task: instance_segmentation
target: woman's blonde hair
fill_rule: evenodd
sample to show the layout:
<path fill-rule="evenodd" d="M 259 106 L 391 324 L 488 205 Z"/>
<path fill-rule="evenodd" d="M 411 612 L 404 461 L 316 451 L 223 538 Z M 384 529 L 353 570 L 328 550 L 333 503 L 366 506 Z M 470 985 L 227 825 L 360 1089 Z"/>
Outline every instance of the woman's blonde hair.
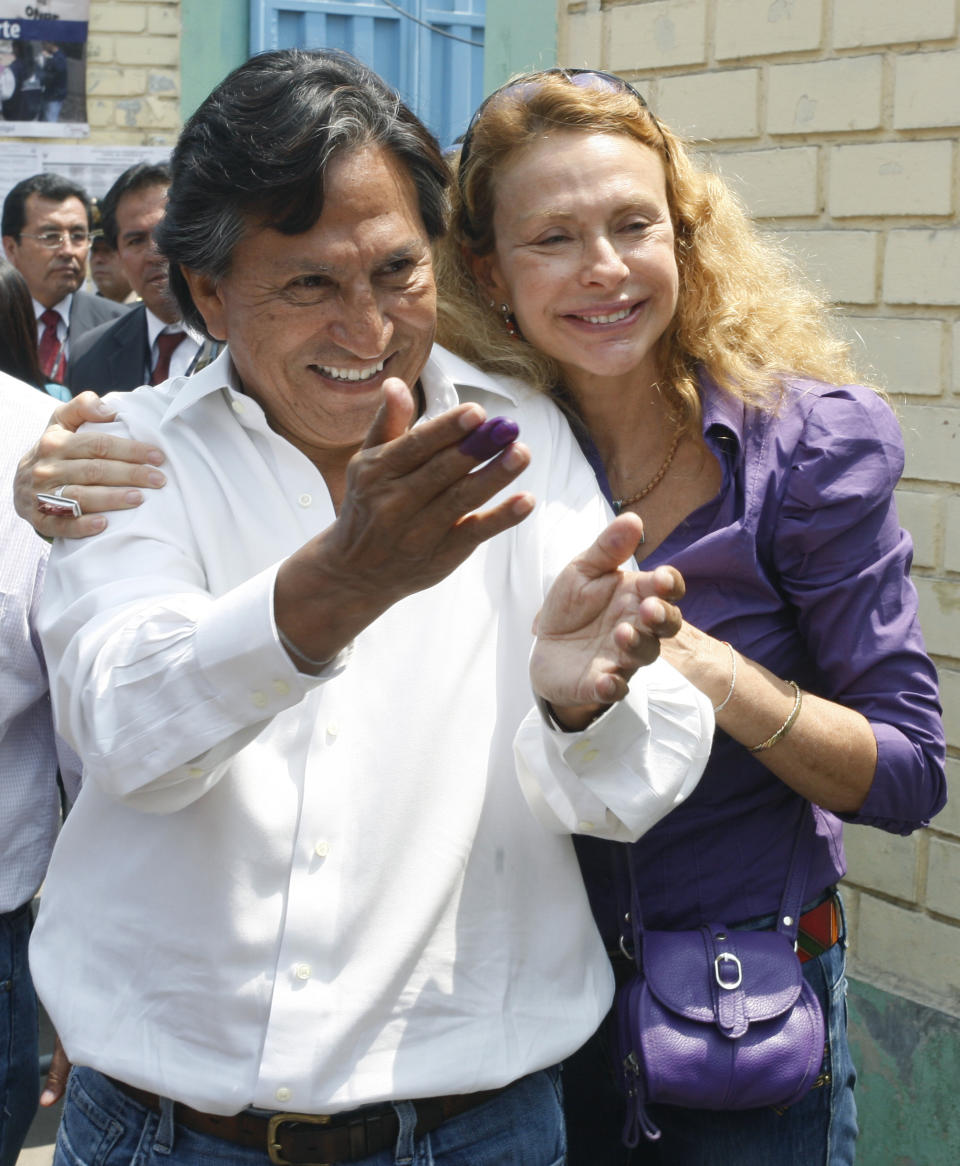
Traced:
<path fill-rule="evenodd" d="M 563 75 L 544 73 L 522 79 L 491 97 L 470 129 L 468 148 L 454 186 L 450 231 L 435 247 L 440 306 L 438 337 L 441 343 L 490 372 L 520 377 L 543 391 L 563 390 L 558 364 L 519 337 L 508 336 L 500 311 L 473 274 L 469 256 L 487 256 L 495 249 L 493 226 L 497 177 L 513 153 L 555 129 L 626 135 L 656 152 L 665 168 L 667 198 L 674 226 L 680 297 L 675 315 L 659 342 L 660 389 L 667 393 L 682 428 L 694 432 L 701 422 L 696 368 L 701 364 L 725 391 L 762 408 L 775 408 L 782 374 L 794 372 L 839 385 L 857 380 L 846 343 L 834 331 L 823 300 L 773 241 L 760 235 L 723 179 L 696 166 L 683 141 L 654 117 L 633 91 L 571 84 Z"/>

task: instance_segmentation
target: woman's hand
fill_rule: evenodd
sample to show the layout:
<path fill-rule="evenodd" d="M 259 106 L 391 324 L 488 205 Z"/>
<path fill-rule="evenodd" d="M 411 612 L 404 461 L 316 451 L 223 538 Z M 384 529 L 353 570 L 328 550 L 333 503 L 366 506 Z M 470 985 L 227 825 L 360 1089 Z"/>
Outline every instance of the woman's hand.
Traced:
<path fill-rule="evenodd" d="M 108 524 L 104 512 L 138 507 L 143 499 L 142 489 L 161 487 L 167 480 L 157 467 L 166 459 L 160 449 L 92 429 L 77 434 L 77 429 L 88 422 L 102 423 L 114 420 L 117 414 L 94 393 L 88 391 L 59 406 L 42 436 L 21 460 L 14 484 L 14 502 L 17 513 L 45 537 L 81 538 L 98 533 Z M 35 497 L 39 493 L 50 493 L 65 486 L 64 497 L 78 501 L 83 512 L 81 517 L 44 513 Z"/>
<path fill-rule="evenodd" d="M 844 706 L 804 691 L 800 711 L 787 732 L 768 748 L 754 755 L 788 786 L 822 808 L 839 813 L 857 812 L 863 804 L 872 783 L 877 761 L 877 741 L 865 716 Z M 790 683 L 737 652 L 735 678 L 731 647 L 685 622 L 676 636 L 663 645 L 663 656 L 714 703 L 717 726 L 749 749 L 769 740 L 788 721 L 796 703 L 796 693 Z"/>
<path fill-rule="evenodd" d="M 564 729 L 580 730 L 609 705 L 626 697 L 630 679 L 639 667 L 653 662 L 660 653 L 660 638 L 675 635 L 682 621 L 675 603 L 684 594 L 683 580 L 673 568 L 663 566 L 652 572 L 622 570 L 620 565 L 629 558 L 642 535 L 642 523 L 636 515 L 628 512 L 614 520 L 588 550 L 574 560 L 561 572 L 548 594 L 534 626 L 537 639 L 531 659 L 531 679 L 535 693 L 548 702 L 557 721 Z"/>

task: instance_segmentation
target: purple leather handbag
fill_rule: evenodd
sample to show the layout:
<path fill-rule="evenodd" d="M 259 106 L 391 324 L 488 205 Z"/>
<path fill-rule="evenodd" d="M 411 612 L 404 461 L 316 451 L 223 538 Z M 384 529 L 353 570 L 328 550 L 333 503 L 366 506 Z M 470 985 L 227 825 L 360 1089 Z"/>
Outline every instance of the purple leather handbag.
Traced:
<path fill-rule="evenodd" d="M 650 1141 L 661 1137 L 645 1106 L 659 1102 L 691 1108 L 725 1110 L 790 1105 L 804 1096 L 816 1080 L 824 1053 L 825 1029 L 819 1001 L 804 977 L 794 948 L 812 851 L 814 819 L 805 802 L 775 931 L 743 931 L 716 924 L 685 932 L 644 931 L 630 863 L 631 922 L 638 973 L 617 992 L 617 1054 L 628 1104 L 623 1143 L 635 1147 L 641 1130 Z"/>

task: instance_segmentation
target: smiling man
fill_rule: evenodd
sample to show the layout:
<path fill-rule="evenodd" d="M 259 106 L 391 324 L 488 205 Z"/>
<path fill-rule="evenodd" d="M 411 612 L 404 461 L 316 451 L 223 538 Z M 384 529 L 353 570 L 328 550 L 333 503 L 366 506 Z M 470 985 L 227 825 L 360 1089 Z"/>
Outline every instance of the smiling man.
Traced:
<path fill-rule="evenodd" d="M 201 339 L 184 328 L 179 307 L 170 289 L 168 260 L 157 250 L 152 234 L 163 217 L 170 178 L 168 166 L 141 162 L 121 174 L 101 202 L 102 226 L 106 243 L 117 251 L 124 274 L 141 301 L 120 318 L 91 331 L 77 343 L 68 381 L 74 393 L 90 388 L 101 395 L 113 391 L 124 391 L 191 372 L 201 351 Z"/>
<path fill-rule="evenodd" d="M 56 174 L 39 174 L 24 180 L 12 188 L 4 200 L 2 216 L 3 245 L 8 259 L 23 275 L 30 290 L 38 323 L 38 348 L 42 370 L 50 380 L 66 383 L 72 348 L 84 333 L 125 313 L 126 307 L 79 290 L 86 274 L 86 262 L 90 244 L 90 203 L 84 189 Z"/>
<path fill-rule="evenodd" d="M 436 142 L 382 81 L 352 58 L 332 52 L 258 55 L 227 78 L 187 123 L 174 155 L 168 205 L 158 236 L 186 322 L 229 347 L 198 374 L 117 396 L 114 432 L 78 435 L 108 457 L 132 450 L 120 437 L 165 448 L 169 482 L 96 536 L 55 545 L 40 619 L 58 720 L 84 759 L 84 784 L 49 871 L 30 957 L 38 988 L 73 1063 L 57 1162 L 99 1162 L 107 1129 L 113 1164 L 161 1154 L 165 1163 L 412 1163 L 551 1166 L 565 1155 L 556 1063 L 581 1045 L 608 1010 L 614 984 L 592 920 L 569 835 L 574 829 L 625 840 L 638 836 L 696 785 L 710 741 L 711 706 L 658 656 L 658 638 L 678 629 L 676 574 L 620 571 L 641 532 L 633 514 L 612 522 L 564 419 L 546 398 L 481 373 L 432 344 L 437 316 L 430 244 L 443 228 L 448 174 Z M 473 457 L 486 411 L 511 415 L 530 448 L 505 424 L 499 446 Z M 102 487 L 70 486 L 89 508 Z"/>

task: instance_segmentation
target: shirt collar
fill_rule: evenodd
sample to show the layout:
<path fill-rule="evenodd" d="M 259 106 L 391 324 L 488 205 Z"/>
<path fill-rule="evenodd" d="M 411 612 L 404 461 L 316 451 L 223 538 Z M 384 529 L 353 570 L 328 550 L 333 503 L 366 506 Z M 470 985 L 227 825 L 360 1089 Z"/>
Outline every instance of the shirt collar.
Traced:
<path fill-rule="evenodd" d="M 432 417 L 458 404 L 462 398 L 459 389 L 478 390 L 496 395 L 516 404 L 520 394 L 510 379 L 491 376 L 438 345 L 434 345 L 420 379 L 425 399 L 425 415 Z M 203 398 L 213 393 L 225 390 L 229 397 L 247 398 L 229 354 L 229 347 L 225 349 L 213 362 L 181 383 L 164 415 L 163 422 L 179 416 Z M 471 395 L 468 391 L 463 397 L 468 400 Z"/>
<path fill-rule="evenodd" d="M 740 449 L 743 448 L 746 419 L 744 401 L 720 389 L 707 371 L 701 368 L 699 372 L 699 382 L 702 412 L 702 425 L 704 437 L 707 438 L 712 430 L 722 429 L 734 437 Z"/>
<path fill-rule="evenodd" d="M 67 293 L 69 294 L 56 304 L 52 306 L 52 310 L 58 312 L 64 324 L 68 323 L 70 315 L 70 311 L 72 303 L 73 293 Z M 48 308 L 31 296 L 37 321 Z"/>

